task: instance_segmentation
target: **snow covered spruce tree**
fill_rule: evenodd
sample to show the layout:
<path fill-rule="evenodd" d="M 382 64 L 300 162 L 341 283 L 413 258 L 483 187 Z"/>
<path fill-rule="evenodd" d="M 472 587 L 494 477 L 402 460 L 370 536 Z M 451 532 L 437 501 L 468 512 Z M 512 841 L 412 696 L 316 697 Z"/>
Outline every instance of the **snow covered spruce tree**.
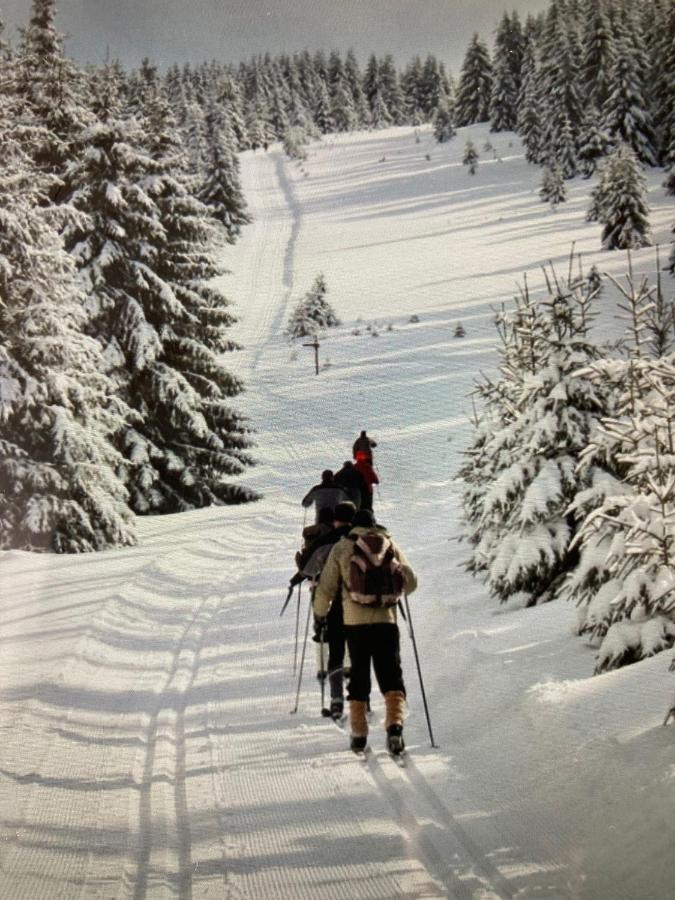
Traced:
<path fill-rule="evenodd" d="M 467 140 L 464 149 L 462 161 L 468 168 L 469 174 L 474 175 L 476 172 L 479 159 L 479 154 L 472 140 Z"/>
<path fill-rule="evenodd" d="M 55 28 L 55 0 L 32 0 L 31 16 L 28 24 L 21 32 L 20 46 L 13 62 L 13 88 L 17 102 L 17 113 L 22 120 L 35 123 L 40 128 L 33 132 L 28 150 L 41 172 L 60 177 L 72 157 L 81 151 L 81 136 L 83 131 L 93 120 L 84 97 L 84 76 L 72 61 L 64 57 L 63 36 Z M 59 183 L 57 179 L 50 184 L 49 199 L 60 199 Z"/>
<path fill-rule="evenodd" d="M 450 140 L 456 133 L 454 125 L 455 112 L 451 99 L 444 95 L 441 97 L 434 116 L 434 135 L 437 142 L 444 143 Z"/>
<path fill-rule="evenodd" d="M 530 606 L 557 597 L 565 577 L 577 562 L 577 553 L 572 543 L 579 523 L 571 508 L 577 495 L 587 487 L 594 473 L 577 474 L 577 462 L 598 419 L 609 411 L 611 401 L 601 388 L 578 372 L 600 357 L 600 350 L 589 340 L 590 310 L 594 294 L 586 279 L 569 277 L 566 283 L 560 283 L 553 272 L 548 277 L 548 297 L 536 303 L 525 289 L 515 309 L 500 316 L 502 343 L 499 381 L 482 389 L 489 399 L 486 421 L 479 413 L 476 440 L 468 452 L 464 475 L 472 464 L 478 474 L 463 497 L 468 536 L 473 548 L 467 567 L 484 578 L 493 594 L 503 602 L 523 591 Z"/>
<path fill-rule="evenodd" d="M 493 62 L 493 78 L 490 103 L 490 122 L 492 131 L 515 130 L 517 117 L 517 103 L 521 80 L 521 68 L 523 60 L 524 44 L 521 26 L 517 13 L 514 13 L 512 18 L 508 13 L 504 13 L 496 34 Z"/>
<path fill-rule="evenodd" d="M 221 114 L 219 109 L 214 104 L 206 118 L 206 144 L 204 162 L 205 173 L 199 191 L 199 198 L 213 210 L 213 214 L 223 226 L 229 243 L 234 243 L 241 232 L 242 226 L 251 222 L 251 218 L 247 211 L 247 205 L 241 189 L 239 174 L 239 163 L 236 144 L 236 136 L 226 117 Z"/>
<path fill-rule="evenodd" d="M 457 91 L 456 120 L 458 127 L 488 121 L 492 88 L 492 65 L 487 47 L 480 39 L 478 34 L 474 34 L 467 50 L 461 72 Z"/>
<path fill-rule="evenodd" d="M 214 263 L 209 247 L 215 236 L 208 209 L 190 193 L 187 165 L 178 148 L 175 124 L 157 108 L 142 123 L 122 120 L 113 84 L 104 70 L 99 84 L 101 121 L 86 133 L 88 150 L 82 163 L 75 163 L 67 173 L 66 184 L 73 205 L 82 215 L 66 233 L 67 244 L 78 266 L 86 298 L 89 332 L 102 342 L 107 373 L 136 416 L 118 435 L 118 445 L 130 462 L 128 481 L 132 508 L 138 513 L 174 512 L 207 505 L 251 499 L 252 493 L 227 479 L 241 473 L 250 460 L 246 452 L 249 443 L 243 421 L 230 407 L 229 398 L 239 393 L 242 385 L 225 370 L 220 355 L 233 347 L 224 332 L 232 320 L 224 297 L 206 284 L 221 271 Z"/>
<path fill-rule="evenodd" d="M 636 282 L 629 257 L 627 288 L 615 282 L 625 299 L 622 309 L 628 322 L 627 355 L 601 360 L 588 368 L 587 375 L 615 397 L 615 412 L 600 422 L 580 460 L 580 473 L 595 467 L 596 473 L 587 491 L 575 502 L 575 512 L 584 517 L 576 539 L 580 554 L 579 564 L 569 578 L 564 591 L 579 607 L 579 634 L 587 634 L 599 646 L 596 673 L 647 657 L 675 643 L 675 413 L 675 332 L 672 308 L 657 286 L 650 286 L 646 277 Z"/>
<path fill-rule="evenodd" d="M 83 333 L 85 315 L 75 268 L 51 222 L 46 197 L 52 180 L 41 176 L 19 144 L 30 142 L 34 131 L 21 122 L 20 133 L 15 128 L 19 107 L 8 90 L 6 69 L 0 72 L 0 144 L 3 148 L 0 185 L 0 547 L 65 552 L 85 552 L 134 543 L 133 519 L 127 507 L 127 493 L 117 474 L 124 462 L 108 438 L 123 426 L 127 411 L 102 371 L 99 345 Z M 39 142 L 44 135 L 38 131 L 35 136 Z"/>
<path fill-rule="evenodd" d="M 599 112 L 595 105 L 591 103 L 586 109 L 581 124 L 577 144 L 577 154 L 580 166 L 581 172 L 585 178 L 589 178 L 595 172 L 599 162 L 609 150 L 610 142 L 608 135 L 601 127 Z"/>
<path fill-rule="evenodd" d="M 559 162 L 566 178 L 573 177 L 576 170 L 575 146 L 582 114 L 579 61 L 581 53 L 575 23 L 571 14 L 562 0 L 552 0 L 541 39 L 540 95 L 543 118 L 542 139 L 542 160 Z"/>
<path fill-rule="evenodd" d="M 640 55 L 630 43 L 628 35 L 624 34 L 618 44 L 616 52 L 616 58 L 611 78 L 611 91 L 603 107 L 604 115 L 603 128 L 614 142 L 622 141 L 630 147 L 641 162 L 651 165 L 656 165 L 655 139 L 643 81 L 644 73 L 640 65 Z"/>
<path fill-rule="evenodd" d="M 607 13 L 607 3 L 596 0 L 586 0 L 582 33 L 582 47 L 583 51 L 582 78 L 585 96 L 596 109 L 602 109 L 610 91 L 610 78 L 616 55 L 614 35 Z"/>
<path fill-rule="evenodd" d="M 289 319 L 286 332 L 291 338 L 314 336 L 322 329 L 336 326 L 340 323 L 332 307 L 326 298 L 327 288 L 323 274 L 319 274 L 308 292 L 296 305 Z"/>
<path fill-rule="evenodd" d="M 542 105 L 539 82 L 539 67 L 537 61 L 535 41 L 531 39 L 526 45 L 521 72 L 522 78 L 517 107 L 517 130 L 521 137 L 525 148 L 525 158 L 530 163 L 538 164 L 544 161 L 543 147 L 542 114 Z"/>
<path fill-rule="evenodd" d="M 605 250 L 635 248 L 647 246 L 651 244 L 648 214 L 646 182 L 639 164 L 632 151 L 625 145 L 620 145 L 612 152 L 603 165 L 599 181 L 592 193 L 592 204 L 586 217 L 590 220 L 595 218 L 603 224 L 602 245 Z"/>
<path fill-rule="evenodd" d="M 560 203 L 566 201 L 567 197 L 567 193 L 562 170 L 558 164 L 555 163 L 550 167 L 545 168 L 539 193 L 542 201 L 547 202 L 554 208 Z"/>

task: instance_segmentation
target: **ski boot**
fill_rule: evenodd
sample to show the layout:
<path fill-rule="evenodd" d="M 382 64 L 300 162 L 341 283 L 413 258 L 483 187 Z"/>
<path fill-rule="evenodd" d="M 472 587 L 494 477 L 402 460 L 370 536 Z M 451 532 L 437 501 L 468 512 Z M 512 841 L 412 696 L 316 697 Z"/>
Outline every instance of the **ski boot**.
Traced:
<path fill-rule="evenodd" d="M 386 744 L 388 752 L 394 756 L 399 756 L 405 749 L 405 744 L 403 738 L 403 726 L 399 724 L 392 724 L 387 729 L 387 735 Z"/>
<path fill-rule="evenodd" d="M 338 721 L 342 719 L 344 711 L 344 704 L 342 699 L 338 698 L 332 698 L 330 705 L 330 716 L 334 721 Z"/>
<path fill-rule="evenodd" d="M 353 752 L 357 753 L 361 753 L 365 751 L 367 740 L 367 736 L 358 736 L 352 735 L 350 739 L 350 748 Z"/>

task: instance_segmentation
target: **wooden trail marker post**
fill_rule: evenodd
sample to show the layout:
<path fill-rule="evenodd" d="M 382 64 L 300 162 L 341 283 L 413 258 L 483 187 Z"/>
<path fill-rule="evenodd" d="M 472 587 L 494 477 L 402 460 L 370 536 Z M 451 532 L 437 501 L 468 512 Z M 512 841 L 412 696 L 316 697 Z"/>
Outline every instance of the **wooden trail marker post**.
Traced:
<path fill-rule="evenodd" d="M 315 367 L 315 374 L 318 375 L 319 373 L 319 350 L 320 344 L 317 336 L 312 343 L 303 343 L 303 346 L 308 347 L 314 347 Z"/>

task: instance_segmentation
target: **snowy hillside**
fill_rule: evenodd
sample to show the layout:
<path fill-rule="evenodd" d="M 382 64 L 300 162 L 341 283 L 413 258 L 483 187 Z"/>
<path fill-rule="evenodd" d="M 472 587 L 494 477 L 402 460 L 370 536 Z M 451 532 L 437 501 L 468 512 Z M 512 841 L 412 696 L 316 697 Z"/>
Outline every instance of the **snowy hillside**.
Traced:
<path fill-rule="evenodd" d="M 460 486 L 453 479 L 468 439 L 469 394 L 476 375 L 495 366 L 493 310 L 509 300 L 526 270 L 531 288 L 543 285 L 540 266 L 550 260 L 564 271 L 572 240 L 586 262 L 620 277 L 626 267 L 623 253 L 600 253 L 600 226 L 585 221 L 590 182 L 571 181 L 569 199 L 554 212 L 537 197 L 542 170 L 526 164 L 517 137 L 472 125 L 446 145 L 436 145 L 428 128 L 405 128 L 333 137 L 311 146 L 305 163 L 290 163 L 279 148 L 242 154 L 242 185 L 254 221 L 227 255 L 223 290 L 235 302 L 240 321 L 231 332 L 245 347 L 227 363 L 247 384 L 239 403 L 256 431 L 258 465 L 242 481 L 265 496 L 259 503 L 138 520 L 139 547 L 79 557 L 0 553 L 0 896 L 9 898 L 132 897 L 353 898 L 435 897 L 662 898 L 673 892 L 672 811 L 675 800 L 673 731 L 660 726 L 675 688 L 667 654 L 607 675 L 592 677 L 593 651 L 573 634 L 574 609 L 559 603 L 528 610 L 500 606 L 458 566 L 467 551 L 458 543 Z M 430 748 L 410 643 L 404 635 L 403 664 L 409 693 L 408 768 L 399 769 L 384 752 L 381 698 L 374 695 L 373 754 L 364 764 L 347 751 L 347 736 L 319 716 L 319 693 L 309 659 L 297 715 L 290 715 L 297 685 L 292 673 L 295 607 L 278 619 L 303 521 L 299 500 L 325 467 L 338 467 L 362 427 L 377 439 L 381 490 L 375 510 L 405 550 L 420 578 L 411 603 L 438 750 Z M 312 349 L 289 345 L 283 333 L 289 312 L 322 271 L 341 324 L 321 343 L 321 375 L 314 376 Z M 667 244 L 673 215 L 659 169 L 649 173 L 654 240 Z M 603 293 L 599 331 L 617 335 L 615 296 Z M 476 176 L 469 175 L 460 158 L 469 136 L 481 153 Z M 654 271 L 654 250 L 635 251 L 635 270 Z M 467 336 L 453 336 L 459 321 Z"/>

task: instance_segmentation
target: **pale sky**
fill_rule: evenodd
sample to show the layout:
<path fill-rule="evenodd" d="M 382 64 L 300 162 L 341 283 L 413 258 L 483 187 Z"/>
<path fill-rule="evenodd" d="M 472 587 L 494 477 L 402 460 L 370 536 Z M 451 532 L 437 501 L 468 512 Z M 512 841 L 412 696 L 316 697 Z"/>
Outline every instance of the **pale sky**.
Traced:
<path fill-rule="evenodd" d="M 391 52 L 401 66 L 415 54 L 435 53 L 456 75 L 472 32 L 477 30 L 491 45 L 495 27 L 505 9 L 518 11 L 524 21 L 528 12 L 537 13 L 549 6 L 549 0 L 370 0 L 63 0 L 57 1 L 59 31 L 67 33 L 67 53 L 82 61 L 102 61 L 109 46 L 111 57 L 120 59 L 125 65 L 137 65 L 145 55 L 163 67 L 175 62 L 197 62 L 214 58 L 226 62 L 237 62 L 258 53 L 324 48 L 345 51 L 352 46 L 363 64 L 371 50 L 378 55 Z M 6 24 L 6 36 L 15 41 L 17 26 L 25 24 L 30 14 L 31 0 L 0 0 L 0 17 Z"/>

